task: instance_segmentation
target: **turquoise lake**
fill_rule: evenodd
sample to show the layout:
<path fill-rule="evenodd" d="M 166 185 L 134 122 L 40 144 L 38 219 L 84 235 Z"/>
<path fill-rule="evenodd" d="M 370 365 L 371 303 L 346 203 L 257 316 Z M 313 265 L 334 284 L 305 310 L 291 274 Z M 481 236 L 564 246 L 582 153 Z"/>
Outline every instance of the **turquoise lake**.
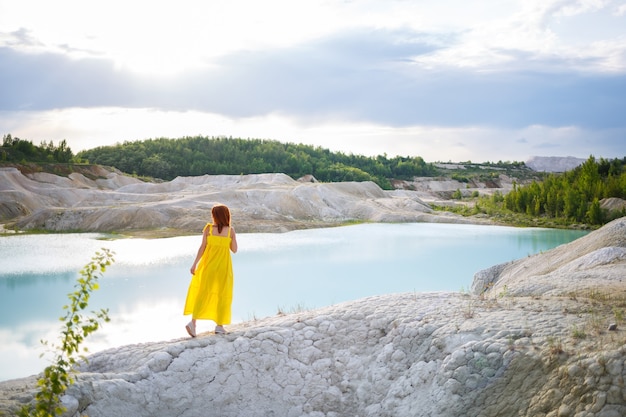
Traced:
<path fill-rule="evenodd" d="M 233 308 L 233 322 L 241 322 L 302 309 L 311 309 L 373 295 L 402 292 L 469 291 L 475 272 L 494 265 L 545 251 L 583 236 L 586 232 L 529 228 L 419 223 L 415 224 L 367 224 L 275 234 L 238 234 L 239 252 L 233 255 L 235 282 Z M 111 320 L 85 342 L 91 353 L 126 344 L 168 340 L 187 337 L 184 326 L 190 318 L 181 315 L 190 278 L 189 269 L 200 243 L 201 235 L 158 239 L 125 239 L 109 240 L 102 234 L 52 234 L 44 235 L 0 236 L 0 381 L 39 373 L 48 363 L 40 354 L 44 352 L 40 339 L 56 342 L 61 324 L 58 320 L 80 270 L 100 248 L 105 247 L 115 252 L 115 261 L 100 281 L 100 289 L 92 294 L 88 311 L 108 307 Z M 214 323 L 198 322 L 198 332 L 212 331 Z"/>

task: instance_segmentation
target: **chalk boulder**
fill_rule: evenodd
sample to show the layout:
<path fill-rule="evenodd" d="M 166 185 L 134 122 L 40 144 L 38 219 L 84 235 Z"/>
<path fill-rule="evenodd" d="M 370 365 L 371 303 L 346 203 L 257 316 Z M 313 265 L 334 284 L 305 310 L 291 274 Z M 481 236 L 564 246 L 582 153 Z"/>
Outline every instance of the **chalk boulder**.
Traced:
<path fill-rule="evenodd" d="M 536 255 L 492 267 L 475 275 L 471 290 L 478 295 L 485 293 L 488 295 L 507 294 L 515 296 L 564 296 L 584 292 L 605 291 L 610 292 L 614 290 L 618 292 L 626 288 L 626 218 L 621 218 L 610 223 L 596 231 L 565 245 L 560 246 L 546 253 Z"/>

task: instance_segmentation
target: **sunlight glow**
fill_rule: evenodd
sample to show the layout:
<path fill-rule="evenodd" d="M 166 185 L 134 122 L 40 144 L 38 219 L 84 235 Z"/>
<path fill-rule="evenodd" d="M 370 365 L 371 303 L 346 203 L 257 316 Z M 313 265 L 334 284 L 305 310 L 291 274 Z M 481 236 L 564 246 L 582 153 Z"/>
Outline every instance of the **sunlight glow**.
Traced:
<path fill-rule="evenodd" d="M 208 65 L 212 59 L 240 50 L 284 47 L 328 33 L 341 23 L 330 5 L 316 1 L 296 2 L 281 0 L 262 2 L 239 0 L 228 2 L 207 2 L 200 0 L 185 0 L 175 4 L 142 0 L 130 2 L 115 0 L 104 2 L 82 2 L 78 0 L 63 0 L 56 2 L 26 0 L 12 5 L 3 19 L 0 15 L 0 32 L 26 33 L 31 41 L 22 43 L 21 47 L 38 53 L 48 50 L 66 53 L 74 57 L 87 56 L 112 59 L 118 67 L 141 73 L 170 74 Z M 28 26 L 22 26 L 21 22 L 29 22 Z"/>
<path fill-rule="evenodd" d="M 303 120 L 280 114 L 235 119 L 215 114 L 192 111 L 180 112 L 140 109 L 105 108 L 89 109 L 75 108 L 33 113 L 14 113 L 7 117 L 0 117 L 0 131 L 12 132 L 15 137 L 50 139 L 65 138 L 74 153 L 97 146 L 113 145 L 122 142 L 164 137 L 173 139 L 188 136 L 229 137 L 279 140 L 283 142 L 311 144 L 335 151 L 373 156 L 386 154 L 390 157 L 399 156 L 420 156 L 428 162 L 441 161 L 468 161 L 476 154 L 482 156 L 476 162 L 505 160 L 522 161 L 534 155 L 542 155 L 546 152 L 556 156 L 573 156 L 585 158 L 589 156 L 589 131 L 575 126 L 559 126 L 555 127 L 535 125 L 519 129 L 508 129 L 489 126 L 464 126 L 460 127 L 428 126 L 394 127 L 365 122 L 352 122 L 337 120 Z M 594 133 L 605 141 L 613 136 L 626 134 L 613 128 Z M 616 151 L 612 148 L 599 149 L 596 143 L 594 153 L 598 156 L 613 156 Z M 13 129 L 9 123 L 19 123 L 27 128 Z M 550 149 L 545 149 L 545 143 L 555 142 Z M 55 137 L 48 137 L 48 132 L 54 132 Z M 102 126 L 96 133 L 93 126 Z"/>
<path fill-rule="evenodd" d="M 617 33 L 622 33 L 624 6 L 614 1 L 581 1 L 568 3 L 554 0 L 506 1 L 484 0 L 468 3 L 446 0 L 425 6 L 419 3 L 366 0 L 357 2 L 331 2 L 323 0 L 308 0 L 295 2 L 287 0 L 212 2 L 189 0 L 173 3 L 140 0 L 129 2 L 118 0 L 103 2 L 83 2 L 79 0 L 62 0 L 55 2 L 28 0 L 10 3 L 0 0 L 0 35 L 12 33 L 18 38 L 3 43 L 21 42 L 24 50 L 62 52 L 74 57 L 88 56 L 111 59 L 117 67 L 144 74 L 169 75 L 212 65 L 213 61 L 234 52 L 282 48 L 357 28 L 411 29 L 417 33 L 458 33 L 461 43 L 451 50 L 425 59 L 429 63 L 442 62 L 463 67 L 482 66 L 485 60 L 502 63 L 510 59 L 502 51 L 515 50 L 565 54 L 576 35 L 576 31 L 557 33 L 558 26 L 582 15 L 592 15 L 601 28 L 613 27 Z"/>

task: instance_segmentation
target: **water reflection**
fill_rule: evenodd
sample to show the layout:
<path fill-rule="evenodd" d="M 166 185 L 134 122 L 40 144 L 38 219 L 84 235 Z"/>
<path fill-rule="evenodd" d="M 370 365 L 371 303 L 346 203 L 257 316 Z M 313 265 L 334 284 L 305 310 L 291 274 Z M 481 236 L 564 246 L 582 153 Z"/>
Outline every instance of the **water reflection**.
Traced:
<path fill-rule="evenodd" d="M 460 225 L 418 224 L 368 224 L 338 228 L 298 231 L 282 234 L 242 234 L 238 236 L 240 250 L 234 257 L 235 284 L 232 319 L 236 322 L 274 315 L 279 310 L 287 311 L 302 307 L 314 308 L 377 294 L 469 289 L 474 272 L 499 263 L 527 256 L 575 239 L 585 233 L 568 231 Z M 41 352 L 40 339 L 56 341 L 67 293 L 72 291 L 78 272 L 102 246 L 115 252 L 115 262 L 100 281 L 101 288 L 91 296 L 89 311 L 108 307 L 112 321 L 88 338 L 86 346 L 93 352 L 126 344 L 186 338 L 182 309 L 190 276 L 188 270 L 200 242 L 200 236 L 192 236 L 150 240 L 142 239 L 103 240 L 99 234 L 16 236 L 0 237 L 0 380 L 38 373 L 48 363 L 38 357 Z M 213 323 L 199 322 L 198 332 L 212 331 Z"/>

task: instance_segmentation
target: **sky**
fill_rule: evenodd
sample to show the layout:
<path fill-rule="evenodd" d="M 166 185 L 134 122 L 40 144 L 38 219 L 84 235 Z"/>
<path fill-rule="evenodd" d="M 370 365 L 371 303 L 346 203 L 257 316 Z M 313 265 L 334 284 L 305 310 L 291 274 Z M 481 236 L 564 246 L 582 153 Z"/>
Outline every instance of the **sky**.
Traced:
<path fill-rule="evenodd" d="M 428 162 L 527 161 L 531 156 L 626 157 L 626 0 L 263 0 L 95 1 L 69 0 L 0 0 L 0 132 L 35 143 L 66 140 L 73 152 L 100 146 L 159 137 L 176 138 L 199 135 L 266 139 L 307 144 L 359 155 L 420 156 Z"/>

